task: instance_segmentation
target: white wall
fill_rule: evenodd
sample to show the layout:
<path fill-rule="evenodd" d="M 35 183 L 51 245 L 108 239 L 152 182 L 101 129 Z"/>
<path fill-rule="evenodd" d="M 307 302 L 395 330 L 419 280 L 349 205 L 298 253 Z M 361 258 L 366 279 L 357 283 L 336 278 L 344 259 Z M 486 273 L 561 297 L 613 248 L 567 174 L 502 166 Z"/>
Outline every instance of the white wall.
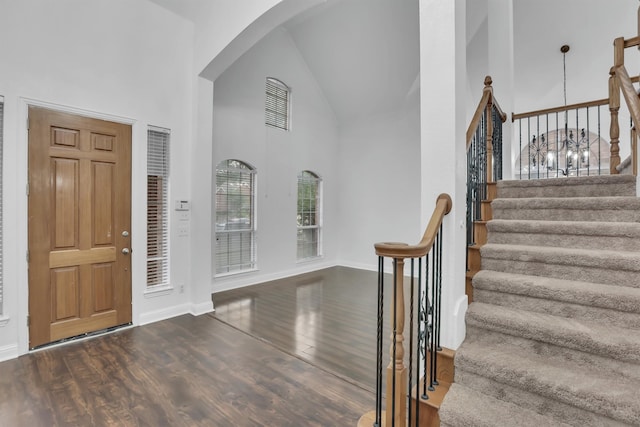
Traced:
<path fill-rule="evenodd" d="M 340 264 L 360 268 L 377 270 L 377 259 L 373 244 L 380 242 L 402 242 L 416 245 L 422 236 L 420 211 L 421 189 L 419 92 L 415 91 L 407 100 L 403 109 L 369 117 L 341 126 L 339 159 L 340 171 Z"/>
<path fill-rule="evenodd" d="M 220 161 L 227 159 L 239 159 L 257 168 L 257 272 L 215 278 L 213 287 L 215 291 L 244 285 L 335 264 L 337 258 L 338 220 L 337 216 L 339 187 L 337 160 L 337 138 L 335 117 L 311 73 L 285 30 L 277 29 L 258 43 L 230 67 L 215 81 L 213 104 L 213 170 Z M 296 263 L 296 223 L 297 173 L 302 170 L 311 170 L 323 178 L 324 193 L 323 208 L 323 258 L 303 263 Z M 264 121 L 265 83 L 266 77 L 277 77 L 291 88 L 291 130 L 287 132 L 265 126 Z"/>
<path fill-rule="evenodd" d="M 46 0 L 3 1 L 0 17 L 0 58 L 0 94 L 5 96 L 4 172 L 4 230 L 3 237 L 4 261 L 5 313 L 11 319 L 0 331 L 0 360 L 27 351 L 27 268 L 25 257 L 27 246 L 27 199 L 24 192 L 27 174 L 27 141 L 26 122 L 27 102 L 37 102 L 48 106 L 133 123 L 132 205 L 133 289 L 133 321 L 139 323 L 186 311 L 190 293 L 189 240 L 175 235 L 175 215 L 171 219 L 171 280 L 174 285 L 186 285 L 186 293 L 180 294 L 175 289 L 155 298 L 145 298 L 146 270 L 146 133 L 148 124 L 172 129 L 170 200 L 190 198 L 190 151 L 193 135 L 193 24 L 147 1 L 109 0 L 51 2 Z"/>

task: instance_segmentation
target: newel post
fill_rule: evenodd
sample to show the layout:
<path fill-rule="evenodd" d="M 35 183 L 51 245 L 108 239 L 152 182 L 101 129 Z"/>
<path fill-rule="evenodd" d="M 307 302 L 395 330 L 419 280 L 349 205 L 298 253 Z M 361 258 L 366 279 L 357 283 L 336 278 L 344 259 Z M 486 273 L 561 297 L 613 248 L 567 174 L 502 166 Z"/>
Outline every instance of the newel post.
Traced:
<path fill-rule="evenodd" d="M 394 279 L 393 300 L 391 310 L 391 328 L 390 360 L 387 370 L 386 393 L 386 426 L 404 426 L 406 423 L 406 401 L 407 379 L 407 371 L 404 361 L 404 326 L 405 318 L 404 295 L 404 286 L 403 282 L 404 272 L 404 259 L 400 258 L 394 258 Z"/>
<path fill-rule="evenodd" d="M 616 167 L 620 164 L 619 145 L 619 137 L 620 133 L 618 115 L 620 107 L 620 90 L 618 81 L 616 77 L 616 68 L 612 67 L 610 70 L 609 87 L 609 109 L 611 114 L 610 131 L 610 174 L 614 175 L 619 173 Z"/>
<path fill-rule="evenodd" d="M 487 183 L 493 182 L 493 131 L 493 108 L 492 79 L 490 76 L 486 76 L 484 81 L 485 87 L 484 91 L 489 91 L 491 95 L 488 100 L 487 105 L 485 109 L 486 127 L 487 160 L 486 158 L 487 166 Z"/>

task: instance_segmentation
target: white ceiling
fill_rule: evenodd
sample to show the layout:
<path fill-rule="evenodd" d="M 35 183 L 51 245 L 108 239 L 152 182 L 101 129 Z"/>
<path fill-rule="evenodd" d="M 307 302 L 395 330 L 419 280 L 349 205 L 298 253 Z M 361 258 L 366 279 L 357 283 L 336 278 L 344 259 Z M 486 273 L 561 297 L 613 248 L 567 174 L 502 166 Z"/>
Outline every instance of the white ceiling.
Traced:
<path fill-rule="evenodd" d="M 417 0 L 344 0 L 323 6 L 313 13 L 295 19 L 284 25 L 310 68 L 341 123 L 349 123 L 360 118 L 397 110 L 402 106 L 419 74 L 419 28 Z"/>
<path fill-rule="evenodd" d="M 418 0 L 327 0 L 324 4 L 298 16 L 284 25 L 319 84 L 341 123 L 347 123 L 359 118 L 398 109 L 419 82 L 419 35 Z M 571 44 L 571 50 L 567 56 L 567 90 L 568 104 L 606 97 L 607 74 L 612 61 L 612 39 L 620 36 L 631 37 L 636 30 L 637 0 L 513 0 L 515 107 L 517 112 L 562 105 L 562 56 L 559 50 L 562 44 Z M 488 65 L 487 35 L 488 27 L 487 0 L 467 0 L 467 26 L 468 72 L 484 74 Z M 150 0 L 196 23 L 200 14 L 211 11 L 216 2 L 236 0 Z M 477 77 L 478 94 L 472 93 L 470 98 L 479 99 L 482 79 Z M 634 52 L 635 63 L 640 64 L 640 55 Z"/>
<path fill-rule="evenodd" d="M 419 74 L 419 37 L 418 0 L 330 0 L 282 25 L 290 35 L 320 86 L 340 123 L 347 123 L 360 118 L 395 110 L 402 106 Z M 205 6 L 210 6 L 216 0 L 150 0 L 165 8 L 194 22 Z"/>

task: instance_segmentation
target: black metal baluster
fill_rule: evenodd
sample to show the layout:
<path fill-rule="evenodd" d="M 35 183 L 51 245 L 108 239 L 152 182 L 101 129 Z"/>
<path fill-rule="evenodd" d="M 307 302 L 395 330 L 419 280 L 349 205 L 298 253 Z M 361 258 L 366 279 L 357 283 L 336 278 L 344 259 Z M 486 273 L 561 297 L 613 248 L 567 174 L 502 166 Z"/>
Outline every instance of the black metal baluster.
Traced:
<path fill-rule="evenodd" d="M 424 352 L 423 365 L 424 363 L 424 378 L 422 398 L 426 401 L 428 398 L 427 390 L 429 381 L 430 371 L 428 368 L 428 351 L 430 336 L 428 321 L 429 317 L 429 298 L 428 294 L 429 286 L 429 254 L 427 253 L 425 260 L 425 279 L 424 300 L 422 317 L 423 325 L 423 330 L 424 342 L 422 347 Z"/>
<path fill-rule="evenodd" d="M 377 344 L 376 367 L 377 372 L 376 379 L 376 415 L 374 427 L 381 427 L 382 407 L 382 380 L 383 336 L 383 330 L 384 286 L 384 257 L 379 256 L 378 265 L 378 298 L 377 321 Z"/>
<path fill-rule="evenodd" d="M 413 331 L 414 325 L 414 297 L 415 279 L 414 275 L 415 259 L 412 257 L 410 268 L 411 275 L 410 290 L 410 297 L 409 318 L 410 322 L 409 329 L 409 351 L 408 390 L 408 405 L 409 407 L 407 425 L 411 426 L 413 412 L 412 397 L 412 392 L 413 356 L 414 335 Z M 415 404 L 417 408 L 418 405 L 418 398 Z"/>

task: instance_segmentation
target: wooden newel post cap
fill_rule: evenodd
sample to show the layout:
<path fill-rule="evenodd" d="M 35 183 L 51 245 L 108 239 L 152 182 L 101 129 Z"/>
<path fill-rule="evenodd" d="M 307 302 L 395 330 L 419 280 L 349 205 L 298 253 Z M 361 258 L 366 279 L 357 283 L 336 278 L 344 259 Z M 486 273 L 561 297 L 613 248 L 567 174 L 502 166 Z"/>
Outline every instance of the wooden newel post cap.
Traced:
<path fill-rule="evenodd" d="M 492 80 L 491 76 L 487 75 L 484 80 L 484 83 L 485 87 L 488 87 L 492 85 Z"/>

